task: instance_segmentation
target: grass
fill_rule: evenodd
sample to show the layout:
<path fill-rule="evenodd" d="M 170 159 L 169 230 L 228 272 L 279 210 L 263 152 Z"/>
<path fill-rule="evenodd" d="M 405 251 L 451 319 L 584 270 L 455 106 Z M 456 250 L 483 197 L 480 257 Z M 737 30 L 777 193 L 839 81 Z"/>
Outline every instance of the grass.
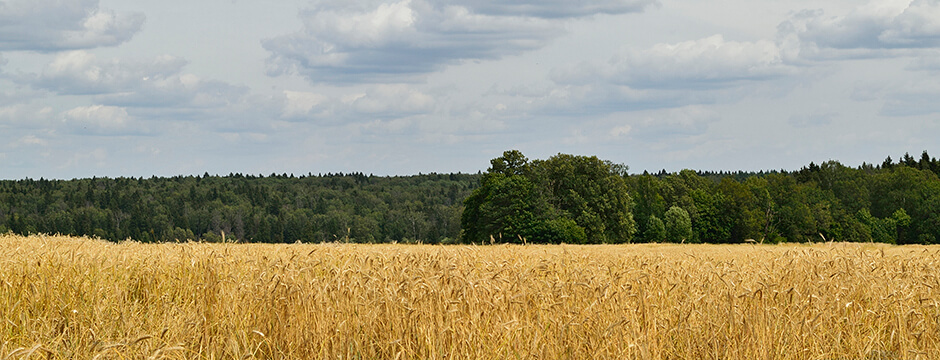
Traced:
<path fill-rule="evenodd" d="M 111 243 L 85 238 L 0 236 L 0 359 L 631 359 L 940 359 L 940 247 L 855 244 L 783 245 L 460 246 L 295 244 L 287 245 L 178 243 L 168 244 Z"/>

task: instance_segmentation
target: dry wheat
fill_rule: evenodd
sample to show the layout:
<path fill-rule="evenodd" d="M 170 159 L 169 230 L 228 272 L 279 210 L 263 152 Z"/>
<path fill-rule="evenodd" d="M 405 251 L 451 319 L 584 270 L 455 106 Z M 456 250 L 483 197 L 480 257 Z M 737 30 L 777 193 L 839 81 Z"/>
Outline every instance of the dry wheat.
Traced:
<path fill-rule="evenodd" d="M 299 244 L 282 245 L 173 243 L 169 244 L 109 243 L 93 239 L 44 236 L 22 237 L 7 235 L 0 238 L 0 359 L 506 359 L 940 359 L 940 247 L 847 244 L 799 245 L 442 246 Z"/>

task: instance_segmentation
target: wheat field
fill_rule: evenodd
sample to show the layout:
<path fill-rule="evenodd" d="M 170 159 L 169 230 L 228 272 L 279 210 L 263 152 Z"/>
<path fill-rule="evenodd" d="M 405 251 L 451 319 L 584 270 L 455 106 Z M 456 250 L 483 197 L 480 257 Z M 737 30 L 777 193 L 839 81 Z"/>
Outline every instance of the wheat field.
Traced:
<path fill-rule="evenodd" d="M 306 244 L 279 245 L 175 243 L 164 244 L 114 243 L 84 238 L 0 235 L 0 359 L 940 359 L 940 247 L 858 244 L 778 245 L 628 245 L 607 246 L 529 245 L 463 246 Z"/>

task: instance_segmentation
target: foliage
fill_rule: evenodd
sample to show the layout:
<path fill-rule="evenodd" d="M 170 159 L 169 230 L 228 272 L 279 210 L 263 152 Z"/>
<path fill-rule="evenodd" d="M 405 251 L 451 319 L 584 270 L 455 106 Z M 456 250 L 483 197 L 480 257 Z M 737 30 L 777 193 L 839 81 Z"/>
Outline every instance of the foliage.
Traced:
<path fill-rule="evenodd" d="M 514 149 L 493 160 L 485 174 L 434 174 L 383 178 L 364 174 L 280 175 L 177 176 L 166 178 L 101 178 L 62 180 L 0 180 L 0 233 L 33 234 L 37 233 L 94 236 L 115 241 L 129 238 L 144 242 L 199 240 L 211 242 L 407 242 L 411 243 L 480 242 L 606 243 L 680 241 L 718 243 L 766 242 L 869 241 L 903 244 L 932 244 L 940 242 L 940 162 L 924 152 L 918 160 L 906 153 L 897 162 L 889 157 L 880 165 L 863 164 L 854 168 L 832 161 L 813 163 L 797 171 L 741 172 L 700 172 L 689 170 L 672 173 L 629 175 L 625 166 L 593 157 L 559 154 L 545 160 L 530 160 Z M 674 207 L 682 208 L 691 223 L 691 234 L 671 235 L 667 212 Z M 674 226 L 684 221 L 674 215 Z"/>
<path fill-rule="evenodd" d="M 492 172 L 484 175 L 481 187 L 474 192 L 466 201 L 466 207 L 462 216 L 464 232 L 464 238 L 484 243 L 487 239 L 513 242 L 533 235 L 540 219 L 545 218 L 541 214 L 540 198 L 533 183 L 523 176 L 519 175 L 506 175 L 502 173 Z M 466 226 L 471 223 L 477 226 Z"/>
<path fill-rule="evenodd" d="M 457 238 L 460 234 L 460 217 L 463 201 L 478 182 L 479 175 L 457 174 L 434 174 L 400 177 L 379 177 L 359 173 L 296 176 L 286 174 L 266 176 L 234 174 L 227 176 L 179 176 L 167 178 L 100 178 L 69 180 L 34 180 L 0 181 L 0 231 L 8 230 L 20 234 L 38 233 L 94 236 L 115 241 L 130 238 L 143 242 L 189 240 L 255 242 L 315 242 L 332 241 L 355 242 L 383 242 L 402 241 L 435 243 L 446 238 Z"/>
<path fill-rule="evenodd" d="M 560 154 L 545 160 L 528 161 L 518 150 L 512 150 L 491 161 L 491 166 L 482 177 L 480 186 L 467 198 L 463 215 L 463 239 L 468 242 L 483 242 L 490 241 L 509 242 L 526 241 L 546 243 L 627 242 L 631 240 L 635 229 L 627 187 L 620 173 L 624 169 L 594 157 Z"/>
<path fill-rule="evenodd" d="M 636 203 L 636 214 L 640 228 L 638 241 L 661 241 L 651 219 L 655 217 L 665 218 L 667 234 L 671 229 L 665 210 L 677 207 L 687 211 L 692 227 L 692 234 L 687 241 L 740 243 L 746 241 L 774 242 L 779 241 L 804 242 L 824 241 L 879 242 L 904 244 L 919 243 L 937 243 L 940 232 L 940 179 L 937 175 L 940 163 L 925 153 L 918 162 L 906 154 L 900 163 L 895 163 L 889 158 L 880 166 L 865 164 L 856 168 L 847 167 L 835 161 L 829 161 L 819 165 L 812 164 L 796 172 L 779 171 L 752 173 L 699 173 L 689 170 L 671 174 L 667 173 L 635 175 L 627 178 L 629 191 Z M 667 236 L 667 241 L 676 241 L 678 235 Z"/>
<path fill-rule="evenodd" d="M 672 206 L 665 214 L 665 223 L 666 241 L 677 243 L 691 242 L 693 239 L 693 231 L 690 217 L 687 211 L 680 207 L 676 206 Z"/>
<path fill-rule="evenodd" d="M 646 240 L 650 242 L 661 242 L 665 241 L 667 235 L 665 225 L 663 221 L 653 214 L 652 216 L 650 216 L 646 230 L 644 234 Z"/>

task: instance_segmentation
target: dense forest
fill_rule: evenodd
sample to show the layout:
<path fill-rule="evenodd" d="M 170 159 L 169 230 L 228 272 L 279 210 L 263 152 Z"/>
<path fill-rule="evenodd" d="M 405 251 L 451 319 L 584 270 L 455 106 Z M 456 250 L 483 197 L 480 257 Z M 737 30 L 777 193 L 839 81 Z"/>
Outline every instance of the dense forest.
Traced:
<path fill-rule="evenodd" d="M 828 161 L 818 165 L 813 163 L 795 172 L 784 171 L 754 174 L 732 173 L 698 173 L 687 170 L 674 174 L 666 174 L 630 176 L 627 180 L 634 202 L 633 214 L 638 226 L 638 241 L 674 241 L 736 243 L 748 241 L 765 242 L 804 242 L 833 241 L 937 244 L 940 238 L 940 161 L 924 153 L 919 161 L 906 154 L 896 163 L 889 157 L 880 165 L 864 164 L 855 168 L 845 166 L 836 161 Z M 686 217 L 692 226 L 681 236 L 675 236 L 677 225 L 685 222 Z"/>
<path fill-rule="evenodd" d="M 459 236 L 462 201 L 479 182 L 479 175 L 457 174 L 434 174 L 400 177 L 378 177 L 355 173 L 299 176 L 287 175 L 254 176 L 241 174 L 141 178 L 100 178 L 69 180 L 34 180 L 0 181 L 0 232 L 87 235 L 112 240 L 131 239 L 144 242 L 185 240 L 224 241 L 265 242 L 314 242 L 337 241 L 378 242 L 405 241 L 451 241 Z"/>
<path fill-rule="evenodd" d="M 254 175 L 152 177 L 148 178 L 100 178 L 65 180 L 29 179 L 0 181 L 0 232 L 87 235 L 112 240 L 132 239 L 145 242 L 187 240 L 261 242 L 489 242 L 566 242 L 570 243 L 673 242 L 712 242 L 716 243 L 834 241 L 905 243 L 939 243 L 940 239 L 940 162 L 924 152 L 918 160 L 906 153 L 897 162 L 889 157 L 882 163 L 849 167 L 833 161 L 809 165 L 797 171 L 743 172 L 700 172 L 689 170 L 628 175 L 626 167 L 591 157 L 560 154 L 549 159 L 529 161 L 515 150 L 491 161 L 492 167 L 482 174 L 435 174 L 383 177 L 360 174 Z"/>

